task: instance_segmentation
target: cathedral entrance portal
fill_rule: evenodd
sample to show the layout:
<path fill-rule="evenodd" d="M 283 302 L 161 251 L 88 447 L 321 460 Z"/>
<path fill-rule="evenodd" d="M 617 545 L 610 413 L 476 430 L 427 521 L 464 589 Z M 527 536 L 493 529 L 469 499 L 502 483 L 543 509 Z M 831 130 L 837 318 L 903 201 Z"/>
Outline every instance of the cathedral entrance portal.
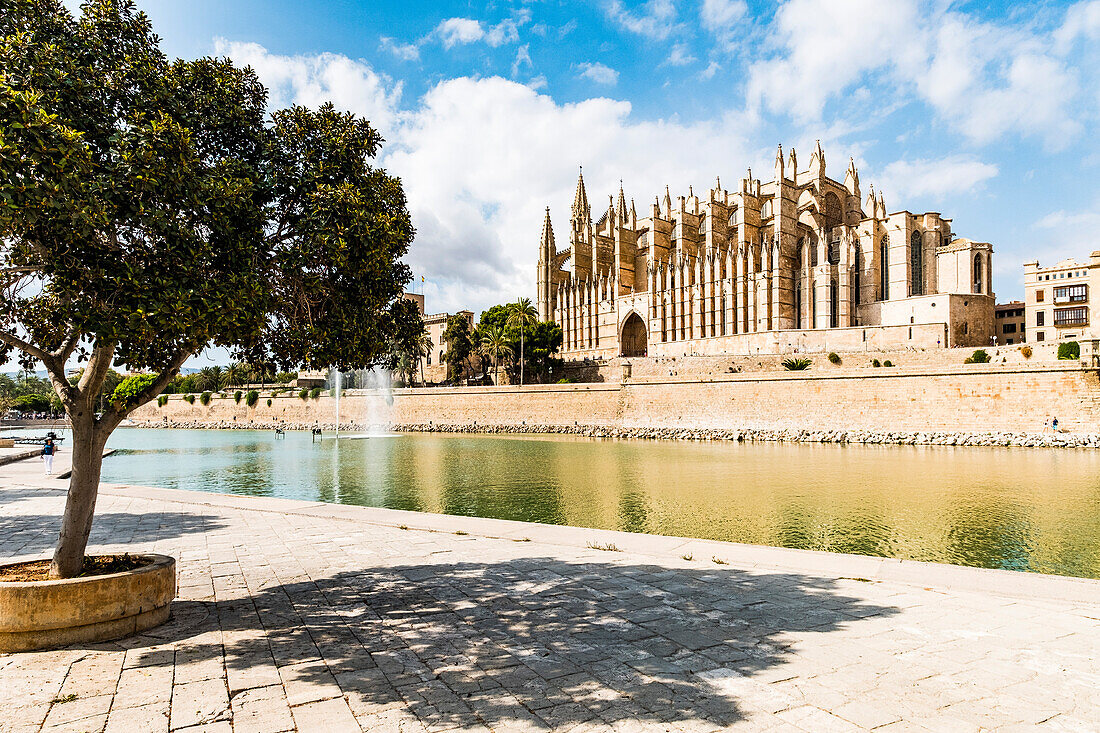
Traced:
<path fill-rule="evenodd" d="M 647 356 L 647 337 L 645 324 L 637 313 L 632 312 L 625 321 L 621 333 L 621 355 L 625 357 Z"/>

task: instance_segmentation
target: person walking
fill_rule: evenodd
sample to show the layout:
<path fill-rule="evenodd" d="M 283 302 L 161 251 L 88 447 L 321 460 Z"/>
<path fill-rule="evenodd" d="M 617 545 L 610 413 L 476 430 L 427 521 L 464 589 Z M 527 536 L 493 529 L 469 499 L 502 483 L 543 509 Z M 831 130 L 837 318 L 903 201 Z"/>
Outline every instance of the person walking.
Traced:
<path fill-rule="evenodd" d="M 1059 432 L 1059 422 L 1056 416 L 1052 420 L 1052 431 L 1056 433 Z"/>
<path fill-rule="evenodd" d="M 53 469 L 53 461 L 56 450 L 56 446 L 52 438 L 47 438 L 43 446 L 42 456 L 44 461 L 45 473 L 47 476 L 52 475 Z"/>

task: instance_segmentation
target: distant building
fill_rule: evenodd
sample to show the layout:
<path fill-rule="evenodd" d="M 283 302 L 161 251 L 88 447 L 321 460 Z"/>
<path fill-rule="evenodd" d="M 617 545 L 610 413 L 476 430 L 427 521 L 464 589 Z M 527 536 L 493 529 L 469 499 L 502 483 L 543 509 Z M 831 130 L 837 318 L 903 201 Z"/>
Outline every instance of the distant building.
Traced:
<path fill-rule="evenodd" d="M 1080 263 L 1072 259 L 1066 259 L 1051 267 L 1041 268 L 1037 260 L 1024 263 L 1025 311 L 1026 327 L 1032 343 L 1076 340 L 1090 335 L 1090 294 L 1094 287 L 1100 284 L 1100 251 L 1093 251 L 1087 263 Z"/>
<path fill-rule="evenodd" d="M 447 321 L 454 315 L 463 316 L 467 321 L 472 332 L 474 325 L 474 315 L 472 311 L 462 310 L 454 314 L 448 313 L 424 314 L 425 298 L 423 294 L 411 293 L 405 293 L 403 297 L 415 303 L 422 318 L 429 338 L 431 342 L 431 347 L 425 357 L 421 359 L 417 369 L 418 376 L 422 374 L 425 380 L 429 382 L 440 382 L 446 380 L 446 368 L 443 358 L 445 352 L 443 335 L 446 329 Z"/>
<path fill-rule="evenodd" d="M 582 177 L 578 180 L 565 249 L 558 250 L 548 208 L 540 237 L 537 283 L 539 319 L 558 322 L 563 332 L 562 356 L 568 359 L 705 354 L 774 353 L 988 345 L 993 335 L 992 245 L 955 236 L 949 219 L 935 212 L 888 211 L 882 192 L 871 190 L 864 200 L 855 163 L 850 162 L 843 181 L 827 177 L 824 154 L 819 143 L 803 167 L 792 149 L 787 160 L 777 151 L 773 181 L 765 182 L 748 173 L 731 192 L 717 183 L 706 192 L 673 198 L 668 189 L 639 212 L 621 189 L 602 212 L 590 206 Z"/>
<path fill-rule="evenodd" d="M 995 310 L 994 334 L 998 344 L 1021 344 L 1026 342 L 1025 331 L 1026 326 L 1025 305 L 1024 301 L 1012 301 L 1007 303 L 996 305 Z"/>

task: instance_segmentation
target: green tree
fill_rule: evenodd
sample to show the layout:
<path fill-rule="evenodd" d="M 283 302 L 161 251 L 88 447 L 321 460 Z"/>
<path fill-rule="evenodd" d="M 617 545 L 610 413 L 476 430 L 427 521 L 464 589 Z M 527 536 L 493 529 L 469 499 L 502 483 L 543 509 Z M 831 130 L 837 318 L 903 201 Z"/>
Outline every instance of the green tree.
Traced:
<path fill-rule="evenodd" d="M 513 303 L 509 304 L 507 323 L 509 327 L 516 328 L 520 330 L 520 385 L 524 385 L 524 347 L 525 335 L 527 328 L 537 323 L 537 312 L 529 298 L 520 298 Z"/>
<path fill-rule="evenodd" d="M 493 359 L 494 370 L 494 383 L 499 385 L 499 360 L 501 356 L 511 356 L 514 352 L 503 327 L 496 325 L 490 325 L 482 331 L 479 327 L 480 336 L 480 344 L 485 354 Z"/>
<path fill-rule="evenodd" d="M 372 164 L 382 140 L 368 122 L 324 104 L 317 111 L 295 106 L 266 116 L 267 93 L 253 71 L 218 58 L 168 62 L 147 18 L 128 0 L 90 0 L 76 20 L 59 0 L 6 0 L 0 13 L 0 362 L 18 350 L 22 365 L 43 364 L 73 426 L 72 475 L 59 537 L 50 570 L 51 578 L 79 575 L 94 513 L 104 443 L 129 412 L 165 389 L 187 359 L 210 345 L 228 348 L 238 360 L 270 366 L 366 368 L 385 360 L 395 332 L 407 327 L 407 309 L 394 306 L 411 275 L 401 260 L 414 234 L 400 182 Z M 96 416 L 94 407 L 109 369 L 116 363 L 155 375 L 139 393 Z M 74 386 L 64 376 L 70 358 L 85 363 L 83 375 Z"/>
<path fill-rule="evenodd" d="M 461 315 L 453 315 L 448 320 L 442 338 L 445 349 L 443 358 L 447 366 L 447 380 L 459 380 L 463 373 L 466 362 L 473 349 L 473 343 L 467 319 Z"/>

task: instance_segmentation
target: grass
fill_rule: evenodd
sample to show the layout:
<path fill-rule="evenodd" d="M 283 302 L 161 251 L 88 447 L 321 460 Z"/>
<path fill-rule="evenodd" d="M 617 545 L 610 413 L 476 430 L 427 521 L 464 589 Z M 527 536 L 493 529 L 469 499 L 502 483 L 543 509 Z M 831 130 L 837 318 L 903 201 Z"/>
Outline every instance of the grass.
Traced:
<path fill-rule="evenodd" d="M 599 543 L 588 542 L 586 546 L 590 549 L 613 552 L 622 552 L 622 550 L 612 543 L 601 544 Z"/>
<path fill-rule="evenodd" d="M 55 703 L 66 703 L 71 702 L 76 700 L 78 696 L 75 694 L 68 694 L 63 696 L 55 697 L 52 702 Z"/>
<path fill-rule="evenodd" d="M 726 560 L 719 558 L 716 556 L 712 556 L 712 560 L 715 564 L 722 565 L 727 565 L 729 564 Z"/>
<path fill-rule="evenodd" d="M 872 580 L 860 577 L 852 577 L 844 576 L 837 579 L 842 580 L 848 580 L 866 583 L 872 583 Z"/>
<path fill-rule="evenodd" d="M 522 538 L 514 539 L 511 541 L 518 542 L 531 542 L 531 539 L 528 537 L 524 537 Z"/>
<path fill-rule="evenodd" d="M 681 555 L 681 559 L 688 561 L 692 561 L 694 558 L 692 554 L 683 554 L 685 555 Z"/>
<path fill-rule="evenodd" d="M 464 536 L 470 534 L 466 531 L 462 530 L 457 530 L 453 533 L 456 535 Z"/>
<path fill-rule="evenodd" d="M 406 525 L 403 524 L 398 526 L 398 529 L 403 530 L 407 530 L 410 528 Z"/>

